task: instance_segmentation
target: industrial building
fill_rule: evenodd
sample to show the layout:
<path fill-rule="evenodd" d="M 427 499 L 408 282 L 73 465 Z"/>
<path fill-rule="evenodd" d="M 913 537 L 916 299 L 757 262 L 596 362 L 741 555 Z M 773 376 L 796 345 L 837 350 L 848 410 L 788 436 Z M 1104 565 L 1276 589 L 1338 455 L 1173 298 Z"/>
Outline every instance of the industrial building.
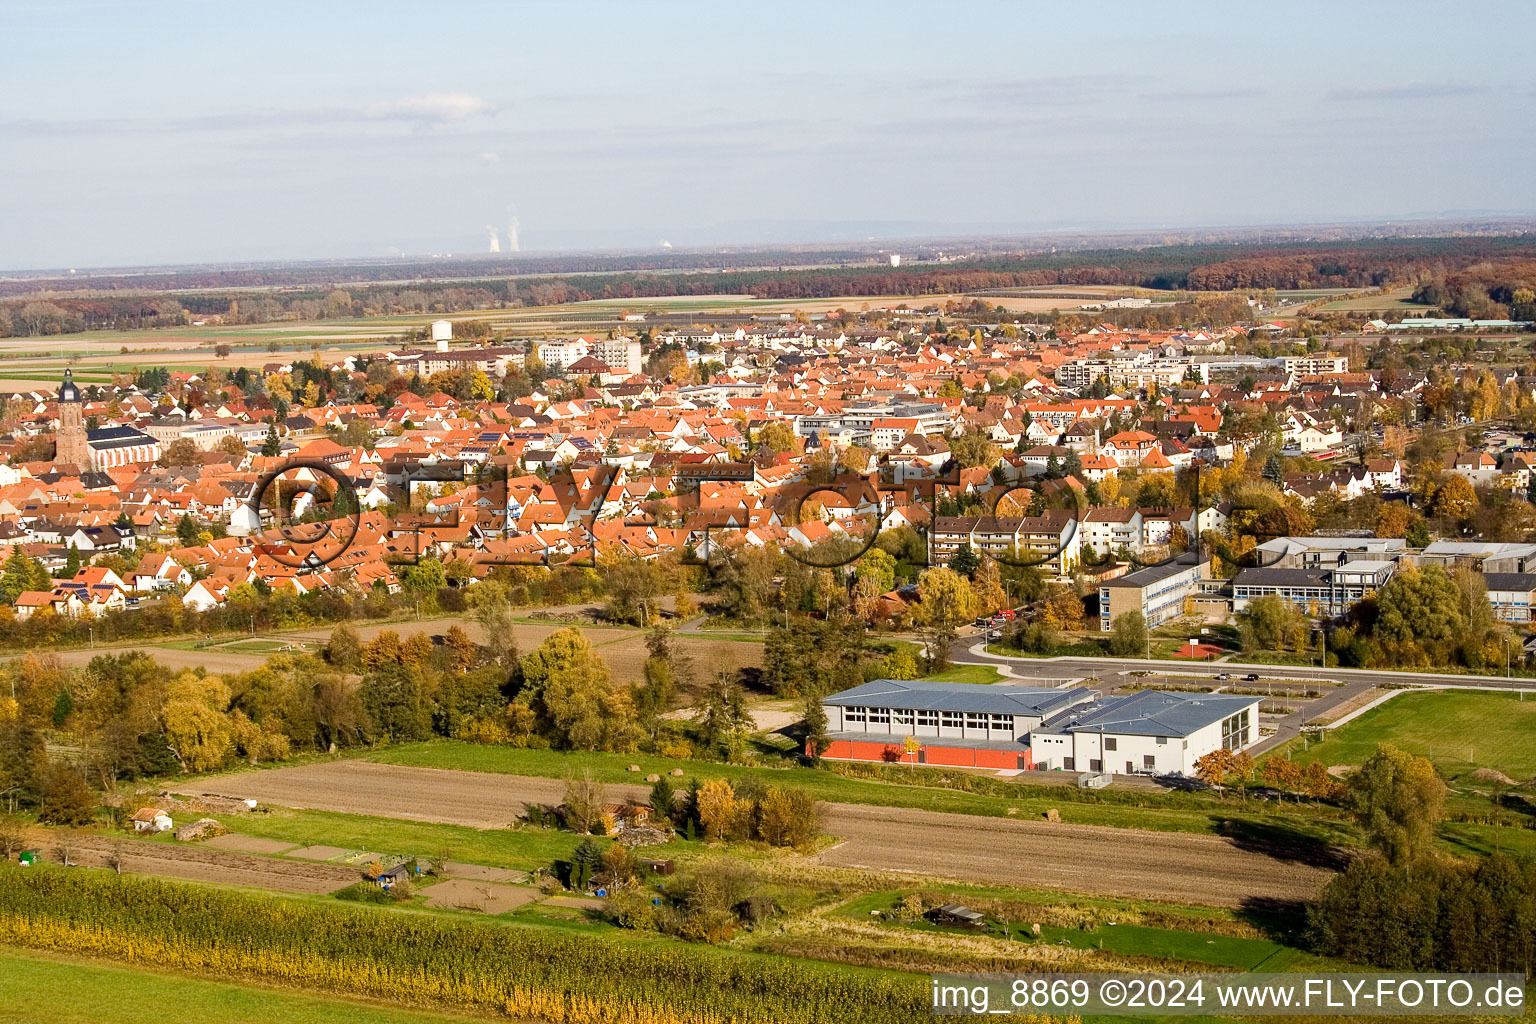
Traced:
<path fill-rule="evenodd" d="M 824 758 L 1019 770 L 1069 770 L 1192 775 L 1195 760 L 1218 748 L 1241 749 L 1256 741 L 1258 697 L 1143 691 L 1123 696 L 1101 697 L 1085 687 L 1062 689 L 879 679 L 823 699 L 830 742 Z"/>
<path fill-rule="evenodd" d="M 1106 697 L 1073 707 L 1043 724 L 1031 734 L 1031 754 L 1035 768 L 1099 772 L 1195 775 L 1195 761 L 1217 749 L 1241 750 L 1257 740 L 1259 697 L 1145 690 L 1125 695 Z"/>

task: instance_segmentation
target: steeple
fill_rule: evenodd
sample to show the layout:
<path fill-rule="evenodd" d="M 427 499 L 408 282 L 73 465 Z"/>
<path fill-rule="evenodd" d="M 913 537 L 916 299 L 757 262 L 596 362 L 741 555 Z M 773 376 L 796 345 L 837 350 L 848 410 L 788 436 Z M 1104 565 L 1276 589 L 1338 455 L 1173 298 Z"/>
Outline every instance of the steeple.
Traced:
<path fill-rule="evenodd" d="M 79 389 L 72 380 L 72 370 L 66 368 L 63 380 L 58 392 L 58 401 L 63 402 L 77 403 L 82 401 Z"/>
<path fill-rule="evenodd" d="M 83 471 L 92 468 L 83 411 L 83 399 L 79 389 L 72 379 L 72 372 L 66 368 L 63 381 L 58 391 L 58 417 L 59 425 L 56 437 L 56 449 L 55 462 L 75 466 Z"/>

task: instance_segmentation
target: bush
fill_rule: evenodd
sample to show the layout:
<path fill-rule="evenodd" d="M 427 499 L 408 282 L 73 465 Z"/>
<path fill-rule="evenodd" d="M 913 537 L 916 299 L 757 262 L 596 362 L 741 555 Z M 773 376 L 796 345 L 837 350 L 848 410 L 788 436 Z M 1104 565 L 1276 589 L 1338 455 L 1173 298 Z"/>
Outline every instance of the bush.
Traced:
<path fill-rule="evenodd" d="M 81 774 L 71 766 L 56 763 L 49 769 L 44 781 L 44 788 L 39 813 L 40 820 L 48 824 L 65 825 L 88 825 L 94 821 L 99 807 L 97 797 Z"/>
<path fill-rule="evenodd" d="M 389 905 L 410 900 L 409 886 L 396 886 L 389 890 L 385 890 L 375 883 L 365 881 L 355 883 L 340 890 L 334 894 L 336 899 L 347 901 L 383 905 Z"/>
<path fill-rule="evenodd" d="M 818 833 L 818 809 L 815 799 L 805 790 L 770 787 L 757 802 L 757 832 L 760 839 L 774 846 L 801 846 L 809 844 Z"/>

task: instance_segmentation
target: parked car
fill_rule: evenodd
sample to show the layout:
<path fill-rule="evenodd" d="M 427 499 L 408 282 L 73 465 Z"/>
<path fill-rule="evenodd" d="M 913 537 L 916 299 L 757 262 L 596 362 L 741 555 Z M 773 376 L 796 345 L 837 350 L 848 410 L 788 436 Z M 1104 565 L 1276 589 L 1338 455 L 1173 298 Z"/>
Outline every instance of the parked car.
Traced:
<path fill-rule="evenodd" d="M 980 616 L 975 619 L 973 625 L 978 628 L 983 628 L 989 625 L 991 621 L 987 616 Z"/>

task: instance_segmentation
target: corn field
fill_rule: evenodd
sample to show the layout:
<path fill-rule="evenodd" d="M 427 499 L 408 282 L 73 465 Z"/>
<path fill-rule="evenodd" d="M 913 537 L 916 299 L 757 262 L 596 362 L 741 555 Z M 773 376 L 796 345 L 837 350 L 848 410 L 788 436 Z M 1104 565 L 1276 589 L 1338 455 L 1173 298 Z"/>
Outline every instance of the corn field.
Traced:
<path fill-rule="evenodd" d="M 429 916 L 316 904 L 257 894 L 208 889 L 157 880 L 45 868 L 0 869 L 0 941 L 145 965 L 449 1008 L 492 1011 L 561 1024 L 805 1024 L 909 1022 L 929 1019 L 925 978 L 850 971 L 823 964 L 732 951 L 568 933 L 538 927 L 446 920 Z"/>

